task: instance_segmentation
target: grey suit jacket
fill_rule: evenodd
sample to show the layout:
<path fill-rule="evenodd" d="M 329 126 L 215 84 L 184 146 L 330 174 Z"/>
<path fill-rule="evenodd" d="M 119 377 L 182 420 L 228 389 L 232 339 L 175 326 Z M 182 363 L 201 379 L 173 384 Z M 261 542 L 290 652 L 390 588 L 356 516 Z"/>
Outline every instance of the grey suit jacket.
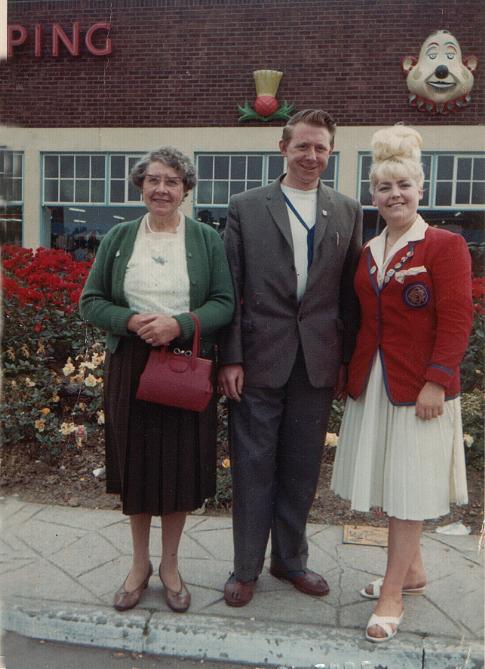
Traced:
<path fill-rule="evenodd" d="M 279 180 L 268 186 L 247 191 L 231 198 L 224 240 L 236 294 L 236 311 L 232 323 L 223 332 L 220 340 L 219 357 L 221 364 L 243 364 L 246 385 L 273 388 L 282 386 L 288 381 L 300 341 L 310 381 L 314 387 L 334 386 L 340 364 L 350 359 L 358 327 L 359 309 L 353 287 L 353 278 L 361 248 L 362 228 L 362 210 L 359 203 L 321 184 L 318 193 L 313 262 L 309 271 L 306 289 L 300 304 L 297 299 L 297 278 L 294 263 L 293 244 L 287 208 Z"/>

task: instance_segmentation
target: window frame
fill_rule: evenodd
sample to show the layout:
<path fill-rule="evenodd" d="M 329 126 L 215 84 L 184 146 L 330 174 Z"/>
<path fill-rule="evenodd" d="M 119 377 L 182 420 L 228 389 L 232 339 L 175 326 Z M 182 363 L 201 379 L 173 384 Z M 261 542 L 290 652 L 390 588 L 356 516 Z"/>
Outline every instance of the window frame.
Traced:
<path fill-rule="evenodd" d="M 429 181 L 429 202 L 425 204 L 420 203 L 419 208 L 434 211 L 481 211 L 485 210 L 485 202 L 482 204 L 457 204 L 456 199 L 458 160 L 461 158 L 480 158 L 485 159 L 485 152 L 477 151 L 460 152 L 458 151 L 423 151 L 423 157 L 427 156 L 431 157 Z M 436 205 L 437 182 L 442 182 L 451 181 L 448 179 L 437 179 L 439 158 L 445 156 L 449 156 L 453 157 L 452 196 L 452 203 L 448 205 Z M 371 151 L 358 151 L 358 170 L 357 199 L 361 203 L 363 181 L 368 182 L 368 179 L 363 180 L 362 169 L 363 158 L 371 155 Z M 378 210 L 374 205 L 362 204 L 363 209 L 368 210 Z M 467 183 L 473 185 L 474 181 L 471 178 Z M 479 183 L 485 183 L 485 179 L 479 179 Z"/>
<path fill-rule="evenodd" d="M 82 205 L 84 207 L 139 207 L 142 200 L 141 195 L 136 201 L 127 199 L 129 191 L 129 162 L 131 158 L 138 159 L 143 155 L 144 151 L 110 151 L 106 152 L 92 151 L 46 151 L 41 153 L 41 207 Z M 75 195 L 76 181 L 81 179 L 89 181 L 89 194 L 91 198 L 91 183 L 95 181 L 104 181 L 104 195 L 102 200 L 96 201 L 87 201 L 80 199 L 60 200 L 60 185 L 63 179 L 73 179 L 73 196 Z M 111 160 L 112 156 L 122 156 L 125 161 L 125 177 L 111 177 Z M 76 157 L 86 157 L 90 158 L 89 176 L 76 178 Z M 112 181 L 124 181 L 124 187 L 125 201 L 111 201 L 111 187 Z M 92 177 L 91 172 L 91 158 L 99 156 L 104 157 L 104 177 Z M 60 172 L 61 157 L 73 157 L 73 177 L 61 177 Z M 56 177 L 47 177 L 46 172 L 46 157 L 58 157 L 58 173 Z M 46 199 L 46 180 L 57 180 L 57 187 L 58 199 Z"/>

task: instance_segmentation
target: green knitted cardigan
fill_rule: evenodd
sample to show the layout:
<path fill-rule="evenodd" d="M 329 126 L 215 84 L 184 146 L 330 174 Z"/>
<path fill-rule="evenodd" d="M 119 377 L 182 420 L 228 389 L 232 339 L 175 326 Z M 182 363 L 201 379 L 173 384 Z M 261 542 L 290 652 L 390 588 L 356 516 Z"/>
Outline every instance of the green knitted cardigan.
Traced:
<path fill-rule="evenodd" d="M 115 351 L 121 336 L 136 336 L 126 328 L 131 316 L 138 312 L 129 307 L 123 289 L 127 264 L 132 254 L 136 237 L 142 218 L 115 225 L 102 240 L 80 299 L 80 311 L 82 318 L 107 332 L 106 346 L 111 352 Z M 223 326 L 230 322 L 234 311 L 234 294 L 232 281 L 222 241 L 216 231 L 209 226 L 185 217 L 185 245 L 190 288 L 190 311 L 198 316 L 201 326 L 201 351 L 209 355 L 215 343 L 215 333 Z M 181 340 L 188 340 L 193 335 L 194 325 L 188 313 L 174 315 L 181 328 Z"/>

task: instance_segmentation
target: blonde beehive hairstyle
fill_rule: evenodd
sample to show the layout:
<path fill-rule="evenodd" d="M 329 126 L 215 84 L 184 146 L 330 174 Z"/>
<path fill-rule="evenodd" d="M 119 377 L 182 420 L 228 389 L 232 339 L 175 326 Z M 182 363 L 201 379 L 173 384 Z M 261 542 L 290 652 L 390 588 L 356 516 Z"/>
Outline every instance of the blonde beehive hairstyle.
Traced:
<path fill-rule="evenodd" d="M 377 183 L 387 178 L 411 178 L 416 182 L 419 188 L 423 189 L 424 179 L 424 173 L 421 161 L 421 153 L 422 139 L 420 134 L 412 128 L 399 124 L 376 131 L 373 136 L 371 144 L 372 148 L 372 163 L 369 176 L 371 194 L 375 190 Z"/>

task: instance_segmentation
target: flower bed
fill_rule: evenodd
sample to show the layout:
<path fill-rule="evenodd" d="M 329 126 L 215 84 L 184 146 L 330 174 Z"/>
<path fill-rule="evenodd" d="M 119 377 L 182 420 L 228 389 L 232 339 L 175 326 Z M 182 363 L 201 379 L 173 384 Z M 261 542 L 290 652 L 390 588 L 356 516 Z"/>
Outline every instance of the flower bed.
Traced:
<path fill-rule="evenodd" d="M 3 334 L 4 376 L 3 449 L 22 449 L 33 458 L 54 463 L 64 449 L 87 449 L 93 436 L 98 440 L 102 435 L 104 417 L 102 402 L 104 349 L 102 332 L 83 322 L 78 314 L 77 303 L 91 263 L 76 261 L 65 251 L 42 249 L 35 251 L 6 245 L 3 250 L 4 330 Z M 463 389 L 463 418 L 468 461 L 483 458 L 483 431 L 482 420 L 484 404 L 483 381 L 485 342 L 485 278 L 473 278 L 474 328 L 462 367 Z M 219 402 L 218 454 L 219 478 L 215 503 L 220 506 L 229 505 L 231 498 L 225 402 Z M 329 428 L 334 443 L 337 439 L 343 407 L 342 402 L 335 402 Z"/>

